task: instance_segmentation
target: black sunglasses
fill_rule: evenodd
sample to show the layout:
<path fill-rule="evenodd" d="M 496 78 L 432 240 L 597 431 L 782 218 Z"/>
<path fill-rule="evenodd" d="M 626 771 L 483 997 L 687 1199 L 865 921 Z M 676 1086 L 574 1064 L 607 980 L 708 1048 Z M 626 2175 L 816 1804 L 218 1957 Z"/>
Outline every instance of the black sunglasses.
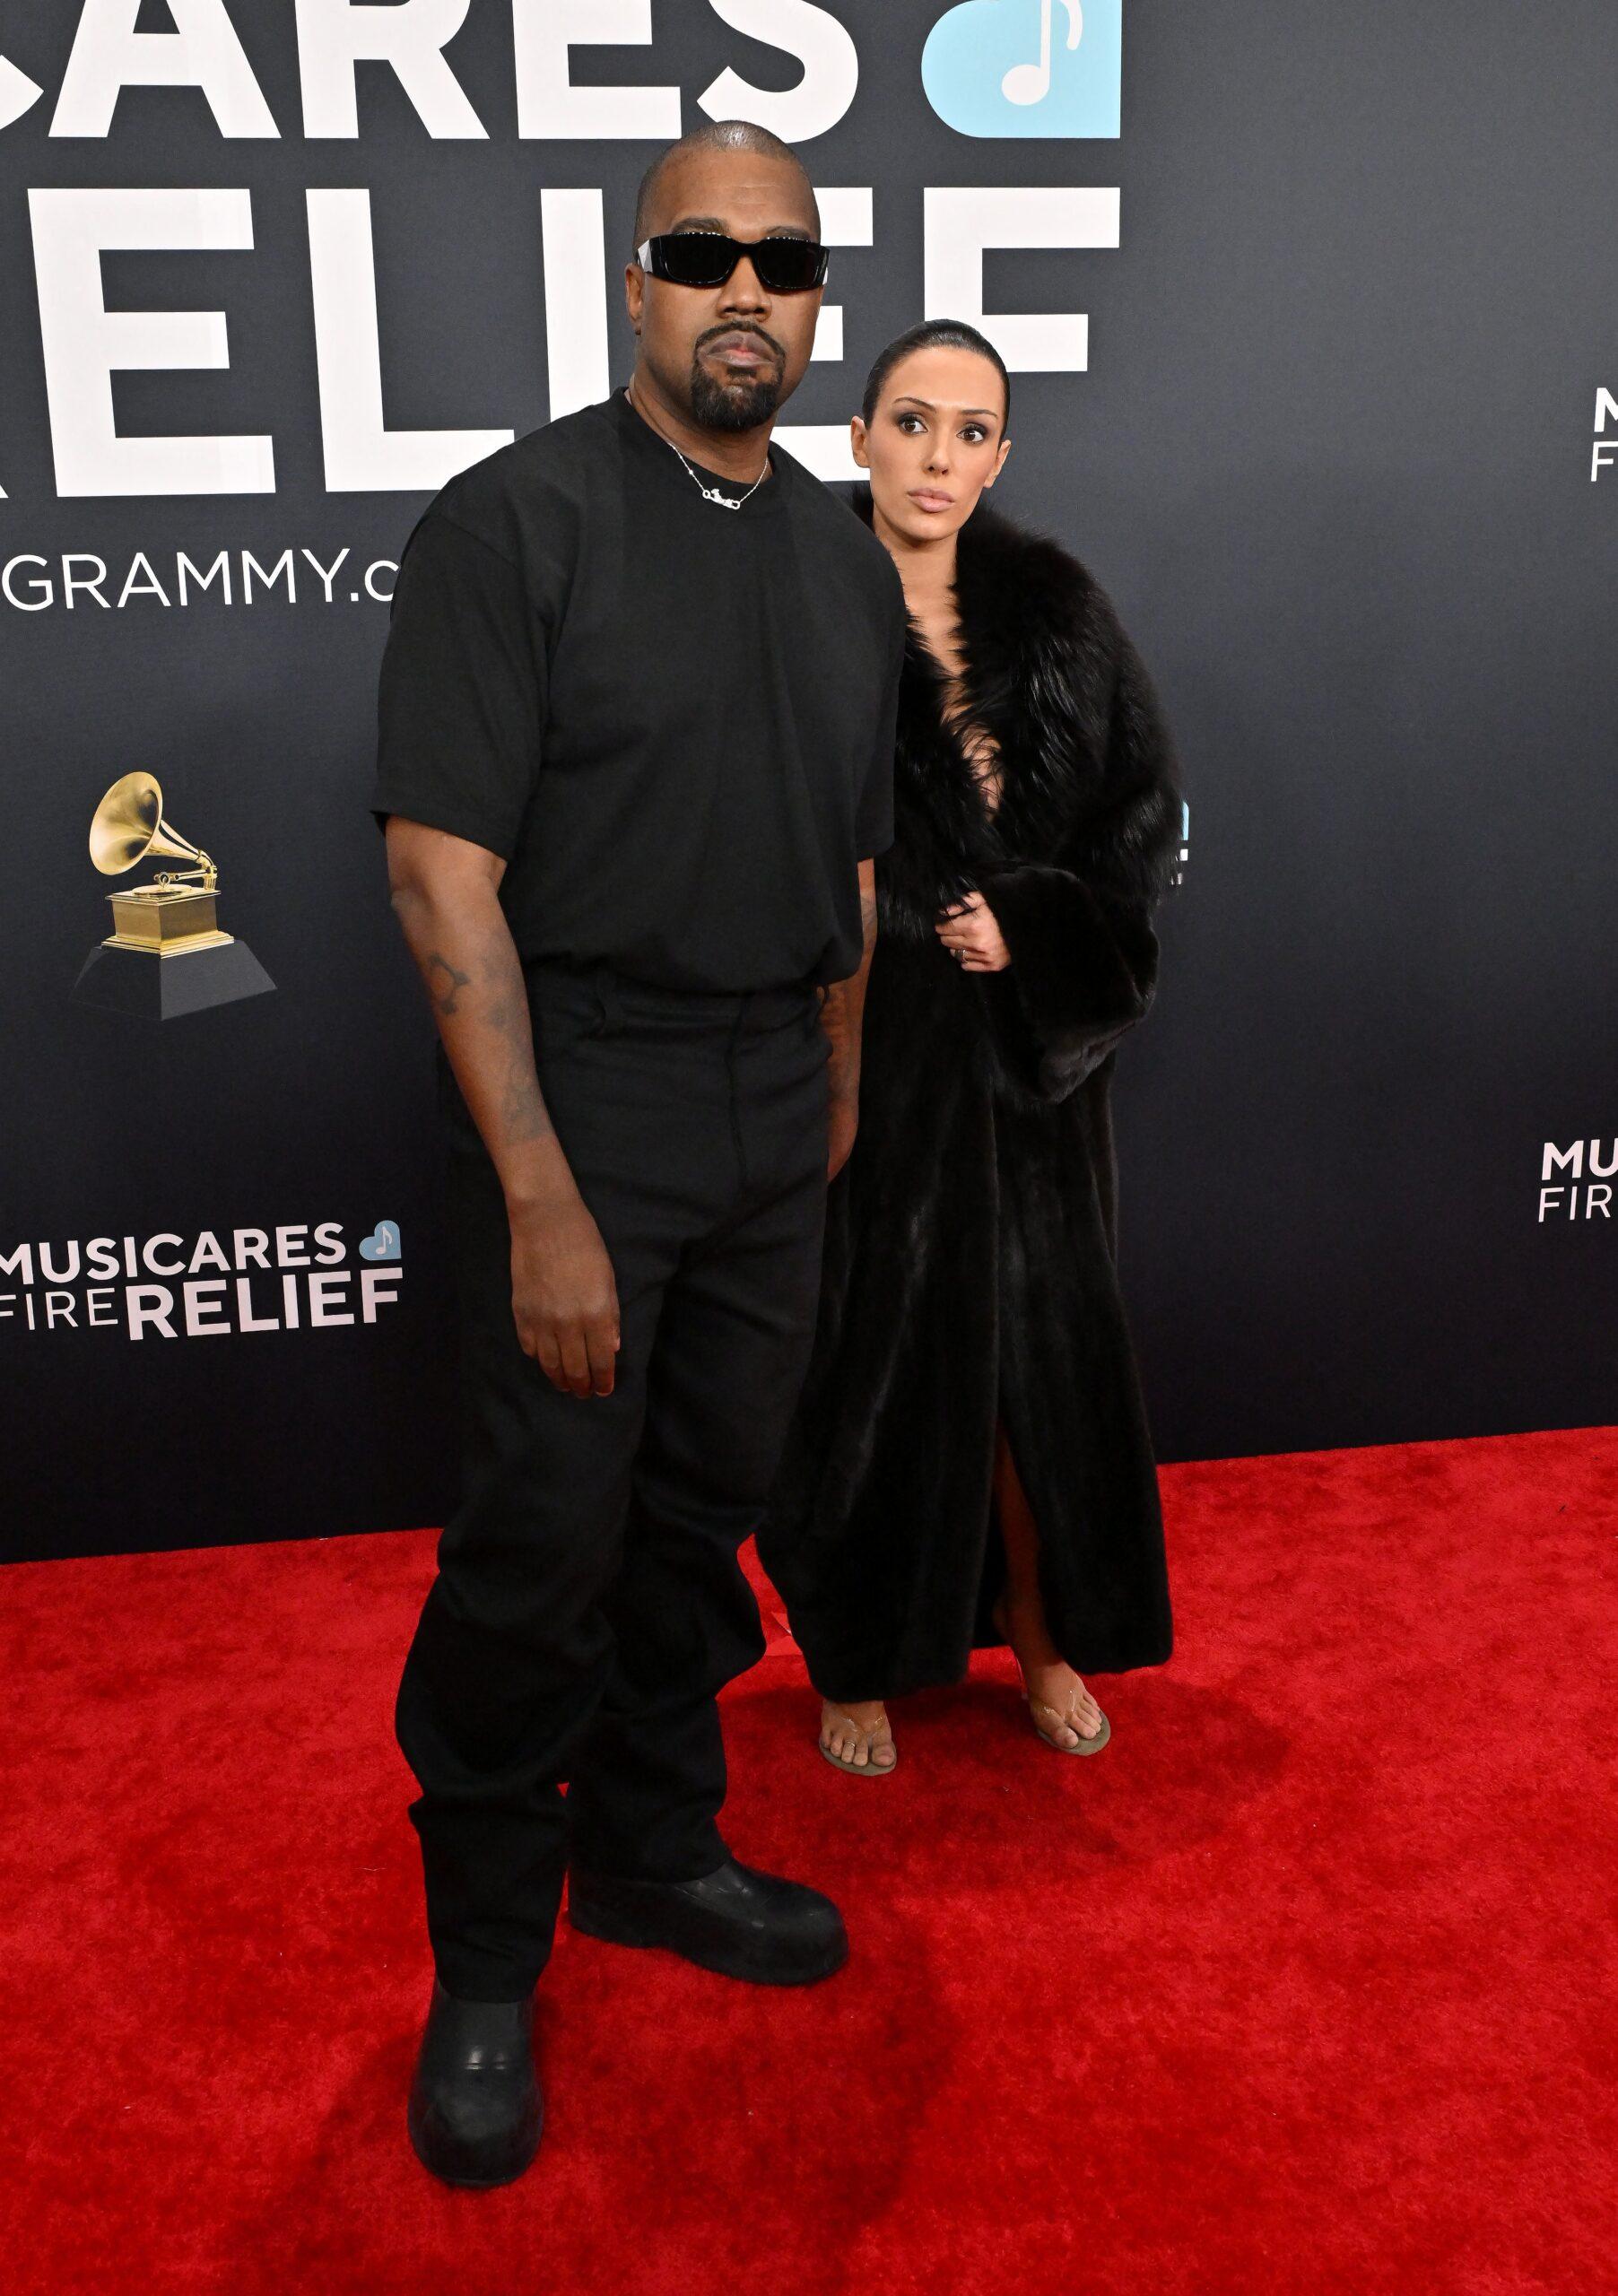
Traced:
<path fill-rule="evenodd" d="M 688 287 L 715 287 L 727 280 L 744 255 L 750 258 L 761 284 L 770 293 L 794 293 L 823 285 L 829 267 L 829 249 L 818 241 L 783 236 L 746 243 L 718 232 L 691 230 L 656 235 L 643 241 L 635 252 L 637 261 L 655 277 Z"/>

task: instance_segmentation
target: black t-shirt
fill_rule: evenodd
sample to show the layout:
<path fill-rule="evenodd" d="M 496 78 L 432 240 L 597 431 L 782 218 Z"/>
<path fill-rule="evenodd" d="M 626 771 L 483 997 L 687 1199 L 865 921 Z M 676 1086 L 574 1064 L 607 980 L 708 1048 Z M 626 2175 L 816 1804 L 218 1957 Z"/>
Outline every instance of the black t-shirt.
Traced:
<path fill-rule="evenodd" d="M 778 444 L 770 447 L 771 472 L 736 511 L 715 506 L 620 391 L 505 447 L 452 479 L 420 518 L 402 556 L 379 680 L 378 774 L 370 802 L 380 821 L 393 812 L 482 845 L 508 860 L 500 895 L 522 959 L 605 960 L 631 978 L 676 988 L 733 991 L 850 975 L 862 955 L 857 863 L 892 843 L 894 722 L 905 630 L 904 595 L 892 558 L 866 526 Z M 702 481 L 735 498 L 746 486 L 696 465 Z"/>

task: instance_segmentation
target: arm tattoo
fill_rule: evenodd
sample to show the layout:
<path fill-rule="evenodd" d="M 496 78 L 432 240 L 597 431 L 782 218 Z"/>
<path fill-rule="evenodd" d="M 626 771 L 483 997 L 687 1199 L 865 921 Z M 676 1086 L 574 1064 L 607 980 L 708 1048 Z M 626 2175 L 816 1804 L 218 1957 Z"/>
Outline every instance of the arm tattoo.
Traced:
<path fill-rule="evenodd" d="M 553 1136 L 554 1129 L 540 1091 L 535 1067 L 531 1026 L 526 1002 L 497 991 L 483 1016 L 486 1026 L 504 1040 L 505 1065 L 500 1079 L 500 1117 L 506 1133 L 513 1144 Z M 501 971 L 498 962 L 490 968 L 490 977 L 498 981 Z"/>
<path fill-rule="evenodd" d="M 457 994 L 460 988 L 469 985 L 470 976 L 457 970 L 440 953 L 435 951 L 427 959 L 423 969 L 430 994 L 437 1010 L 441 1013 L 453 1014 L 457 1011 Z M 445 977 L 443 983 L 437 978 L 440 974 Z"/>
<path fill-rule="evenodd" d="M 552 1136 L 555 1133 L 534 1072 L 531 1052 L 526 1060 L 514 1052 L 502 1083 L 500 1118 L 509 1139 L 517 1144 Z"/>

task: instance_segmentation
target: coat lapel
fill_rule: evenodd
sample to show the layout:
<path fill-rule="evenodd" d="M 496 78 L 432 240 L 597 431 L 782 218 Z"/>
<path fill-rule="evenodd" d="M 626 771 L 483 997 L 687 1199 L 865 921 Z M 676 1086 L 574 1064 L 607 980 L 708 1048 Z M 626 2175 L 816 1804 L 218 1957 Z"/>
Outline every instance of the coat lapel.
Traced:
<path fill-rule="evenodd" d="M 1048 859 L 1099 778 L 1099 720 L 1088 724 L 1082 661 L 1083 597 L 1090 578 L 1058 546 L 1014 527 L 981 501 L 957 538 L 956 599 L 963 662 L 957 704 L 959 715 L 983 727 L 998 746 L 1001 795 L 992 812 L 986 804 L 963 745 L 945 710 L 949 683 L 912 617 L 909 624 L 900 698 L 895 765 L 896 839 L 877 871 L 883 929 L 930 940 L 937 910 L 1009 861 Z M 851 505 L 867 525 L 873 519 L 870 489 L 861 485 Z"/>

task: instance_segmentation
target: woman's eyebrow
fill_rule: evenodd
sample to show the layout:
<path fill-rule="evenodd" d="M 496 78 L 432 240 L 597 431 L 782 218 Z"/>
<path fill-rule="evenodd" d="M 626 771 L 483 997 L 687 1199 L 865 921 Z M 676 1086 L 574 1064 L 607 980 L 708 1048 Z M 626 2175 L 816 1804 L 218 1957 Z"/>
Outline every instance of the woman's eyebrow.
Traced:
<path fill-rule="evenodd" d="M 897 395 L 894 403 L 913 404 L 930 412 L 938 412 L 935 403 L 930 402 L 911 394 Z M 996 410 L 976 407 L 961 407 L 953 411 L 970 415 L 992 415 Z"/>

